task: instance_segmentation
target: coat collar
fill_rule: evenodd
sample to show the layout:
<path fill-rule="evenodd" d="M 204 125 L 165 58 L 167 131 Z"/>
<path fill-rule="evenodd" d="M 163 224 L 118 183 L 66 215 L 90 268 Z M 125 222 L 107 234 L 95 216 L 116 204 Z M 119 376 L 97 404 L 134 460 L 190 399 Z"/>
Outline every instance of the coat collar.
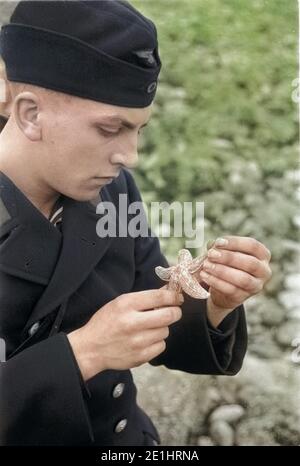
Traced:
<path fill-rule="evenodd" d="M 51 312 L 78 289 L 95 266 L 101 259 L 107 250 L 113 238 L 109 237 L 100 238 L 96 232 L 96 223 L 102 215 L 96 214 L 96 207 L 91 202 L 78 202 L 67 197 L 63 197 L 63 209 L 62 234 L 53 226 L 12 182 L 6 175 L 0 172 L 0 194 L 3 204 L 0 210 L 3 222 L 0 226 L 3 234 L 10 233 L 9 237 L 3 244 L 0 255 L 0 269 L 12 275 L 46 285 L 45 290 L 36 304 L 26 325 L 26 329 Z M 101 192 L 101 199 L 107 201 L 112 200 L 107 189 L 103 188 Z"/>
<path fill-rule="evenodd" d="M 0 270 L 21 278 L 46 285 L 48 284 L 56 263 L 61 244 L 62 237 L 60 232 L 54 227 L 14 184 L 6 175 L 0 172 L 0 201 L 1 203 L 0 234 L 2 238 L 9 234 L 7 239 L 1 244 L 0 253 Z"/>

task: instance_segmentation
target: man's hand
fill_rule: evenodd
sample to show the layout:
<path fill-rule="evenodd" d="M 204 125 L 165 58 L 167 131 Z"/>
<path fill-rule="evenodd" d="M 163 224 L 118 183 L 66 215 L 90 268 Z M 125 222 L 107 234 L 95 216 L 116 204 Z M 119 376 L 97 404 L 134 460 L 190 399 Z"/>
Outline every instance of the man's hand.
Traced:
<path fill-rule="evenodd" d="M 248 298 L 260 292 L 266 283 L 270 279 L 272 274 L 269 264 L 271 257 L 270 251 L 261 243 L 253 238 L 233 236 L 226 236 L 216 240 L 208 252 L 208 258 L 205 260 L 203 268 L 199 274 L 200 281 L 205 282 L 209 287 L 210 296 L 207 303 L 208 315 L 209 320 L 215 327 L 234 309 L 241 304 Z"/>
<path fill-rule="evenodd" d="M 124 294 L 111 301 L 98 310 L 84 326 L 70 333 L 68 337 L 85 381 L 102 371 L 108 369 L 123 370 L 135 367 L 151 360 L 165 350 L 166 346 L 165 340 L 169 334 L 169 326 L 180 319 L 183 315 L 180 306 L 183 302 L 183 297 L 176 292 L 163 289 L 158 289 Z"/>

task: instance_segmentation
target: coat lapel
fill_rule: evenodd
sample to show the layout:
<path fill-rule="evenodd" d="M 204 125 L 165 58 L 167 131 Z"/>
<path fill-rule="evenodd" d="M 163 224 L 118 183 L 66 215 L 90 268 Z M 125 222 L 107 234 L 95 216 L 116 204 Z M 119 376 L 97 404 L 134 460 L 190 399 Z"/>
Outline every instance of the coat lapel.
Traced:
<path fill-rule="evenodd" d="M 96 265 L 101 259 L 107 250 L 113 238 L 109 237 L 101 238 L 97 236 L 96 229 L 96 224 L 101 215 L 96 214 L 96 208 L 91 202 L 81 202 L 75 201 L 69 198 L 64 198 L 63 206 L 64 208 L 63 212 L 62 231 L 63 239 L 61 253 L 54 272 L 48 285 L 34 309 L 26 326 L 27 329 L 35 322 L 39 320 L 51 312 L 78 289 L 78 288 L 85 280 Z M 104 201 L 104 193 L 101 191 L 101 196 Z M 106 200 L 110 200 L 106 191 Z"/>

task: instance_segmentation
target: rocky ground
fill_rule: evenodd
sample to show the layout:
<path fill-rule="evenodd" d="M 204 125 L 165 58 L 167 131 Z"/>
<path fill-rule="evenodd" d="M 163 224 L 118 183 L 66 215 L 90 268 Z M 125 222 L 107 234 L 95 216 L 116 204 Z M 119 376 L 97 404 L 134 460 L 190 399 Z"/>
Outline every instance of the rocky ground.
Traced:
<path fill-rule="evenodd" d="M 170 371 L 164 368 L 154 368 L 147 365 L 133 371 L 139 391 L 139 403 L 151 416 L 158 428 L 164 445 L 222 445 L 226 446 L 237 445 L 267 446 L 272 445 L 300 445 L 300 397 L 299 393 L 300 371 L 291 361 L 283 358 L 278 360 L 265 360 L 249 354 L 239 375 L 234 377 L 214 377 L 185 374 L 177 371 Z"/>

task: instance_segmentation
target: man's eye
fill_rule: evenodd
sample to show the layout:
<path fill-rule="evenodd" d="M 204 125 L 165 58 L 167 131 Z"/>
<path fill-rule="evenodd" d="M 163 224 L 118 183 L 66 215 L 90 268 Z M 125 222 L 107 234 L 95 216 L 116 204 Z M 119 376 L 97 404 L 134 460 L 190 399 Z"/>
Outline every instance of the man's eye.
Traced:
<path fill-rule="evenodd" d="M 102 135 L 104 135 L 106 137 L 110 137 L 118 134 L 120 130 L 111 131 L 110 129 L 110 131 L 105 129 L 101 127 L 99 129 Z"/>
<path fill-rule="evenodd" d="M 120 133 L 121 129 L 120 127 L 119 129 L 112 131 L 114 130 L 109 130 L 105 129 L 102 127 L 98 127 L 99 130 L 101 134 L 105 137 L 111 137 Z M 144 128 L 140 128 L 138 132 L 139 136 Z"/>

